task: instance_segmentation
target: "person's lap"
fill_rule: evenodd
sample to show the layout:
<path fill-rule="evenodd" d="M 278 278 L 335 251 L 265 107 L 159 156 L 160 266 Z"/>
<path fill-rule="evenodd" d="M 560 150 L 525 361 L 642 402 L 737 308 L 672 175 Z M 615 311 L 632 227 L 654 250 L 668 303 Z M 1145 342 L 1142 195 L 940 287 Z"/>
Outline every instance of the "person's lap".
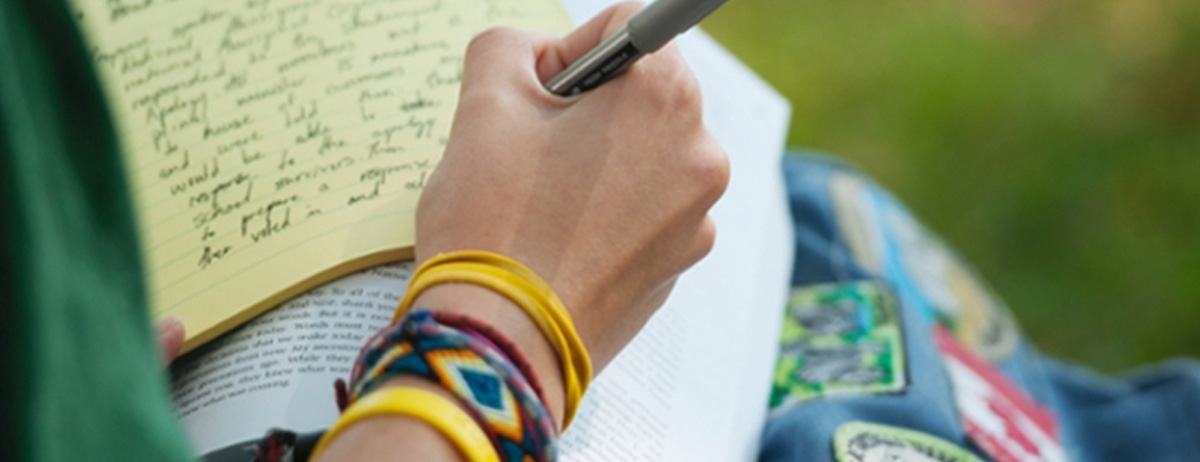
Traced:
<path fill-rule="evenodd" d="M 969 460 L 906 432 L 912 429 L 969 451 L 985 461 L 1022 453 L 1033 458 L 1012 460 L 1138 461 L 1200 460 L 1200 367 L 1193 361 L 1175 361 L 1117 380 L 1098 377 L 1083 369 L 1043 356 L 1023 337 L 1003 302 L 934 234 L 924 229 L 894 197 L 847 165 L 818 155 L 790 152 L 783 165 L 795 227 L 796 255 L 784 339 L 772 397 L 772 412 L 763 435 L 761 460 L 835 460 L 835 433 L 844 452 L 838 460 L 871 460 L 870 447 L 891 447 L 893 456 L 903 455 L 902 445 L 926 456 L 895 460 Z M 883 428 L 844 425 L 852 420 L 888 426 Z"/>

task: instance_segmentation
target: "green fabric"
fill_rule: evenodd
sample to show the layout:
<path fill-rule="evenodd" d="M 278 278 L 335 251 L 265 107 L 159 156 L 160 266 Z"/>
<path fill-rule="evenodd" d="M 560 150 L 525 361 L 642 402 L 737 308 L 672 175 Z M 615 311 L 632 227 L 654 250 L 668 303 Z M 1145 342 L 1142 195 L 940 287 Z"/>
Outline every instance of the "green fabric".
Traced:
<path fill-rule="evenodd" d="M 3 276 L 0 293 L 4 319 L 0 320 L 5 372 L 0 374 L 4 423 L 0 438 L 0 460 L 63 461 L 191 460 L 191 455 L 169 405 L 165 378 L 150 331 L 132 212 L 112 127 L 80 38 L 63 2 L 44 0 L 0 0 L 0 247 Z"/>

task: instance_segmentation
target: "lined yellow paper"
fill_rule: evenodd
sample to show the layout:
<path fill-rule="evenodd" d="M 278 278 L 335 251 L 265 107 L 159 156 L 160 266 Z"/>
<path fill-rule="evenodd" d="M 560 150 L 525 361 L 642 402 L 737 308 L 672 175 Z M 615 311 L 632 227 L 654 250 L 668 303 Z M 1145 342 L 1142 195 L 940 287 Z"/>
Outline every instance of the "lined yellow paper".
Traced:
<path fill-rule="evenodd" d="M 188 350 L 313 286 L 356 269 L 411 256 L 415 207 L 426 177 L 435 166 L 446 143 L 457 96 L 463 53 L 472 35 L 496 24 L 563 34 L 572 26 L 556 0 L 178 0 L 79 0 L 76 6 L 120 129 L 140 223 L 154 317 L 177 315 L 188 328 Z"/>

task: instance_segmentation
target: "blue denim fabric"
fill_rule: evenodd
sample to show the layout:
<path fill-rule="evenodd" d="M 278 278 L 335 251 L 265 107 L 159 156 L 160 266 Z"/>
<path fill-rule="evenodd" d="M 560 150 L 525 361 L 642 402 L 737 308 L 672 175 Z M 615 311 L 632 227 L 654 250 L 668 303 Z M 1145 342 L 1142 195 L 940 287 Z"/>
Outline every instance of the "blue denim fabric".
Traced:
<path fill-rule="evenodd" d="M 931 330 L 937 321 L 929 298 L 897 255 L 892 231 L 884 224 L 882 264 L 867 268 L 856 259 L 840 227 L 830 189 L 830 179 L 838 175 L 860 175 L 851 168 L 831 159 L 804 153 L 789 153 L 783 164 L 795 227 L 796 252 L 792 286 L 873 279 L 892 289 L 899 303 L 908 365 L 908 386 L 902 393 L 818 398 L 773 410 L 763 433 L 761 461 L 834 461 L 833 434 L 840 424 L 855 420 L 872 422 L 918 430 L 960 445 L 987 459 L 966 437 Z M 1056 413 L 1061 443 L 1071 461 L 1200 461 L 1200 368 L 1195 361 L 1174 361 L 1115 379 L 1099 377 L 1085 370 L 1043 356 L 1017 333 L 1015 344 L 991 363 L 1027 394 Z M 891 214 L 911 218 L 905 207 L 876 185 L 864 179 L 876 216 Z"/>

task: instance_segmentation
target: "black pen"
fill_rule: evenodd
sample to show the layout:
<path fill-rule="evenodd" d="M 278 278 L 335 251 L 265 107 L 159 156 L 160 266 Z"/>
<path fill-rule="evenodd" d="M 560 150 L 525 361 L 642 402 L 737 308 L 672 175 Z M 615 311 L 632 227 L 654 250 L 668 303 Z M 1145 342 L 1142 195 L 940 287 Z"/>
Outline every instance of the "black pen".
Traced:
<path fill-rule="evenodd" d="M 681 33 L 685 32 L 723 4 L 727 0 L 657 0 L 640 11 L 630 19 L 626 26 L 593 49 L 547 83 L 546 87 L 550 92 L 562 96 L 572 96 L 595 88 L 622 72 L 642 56 L 657 50 Z"/>

